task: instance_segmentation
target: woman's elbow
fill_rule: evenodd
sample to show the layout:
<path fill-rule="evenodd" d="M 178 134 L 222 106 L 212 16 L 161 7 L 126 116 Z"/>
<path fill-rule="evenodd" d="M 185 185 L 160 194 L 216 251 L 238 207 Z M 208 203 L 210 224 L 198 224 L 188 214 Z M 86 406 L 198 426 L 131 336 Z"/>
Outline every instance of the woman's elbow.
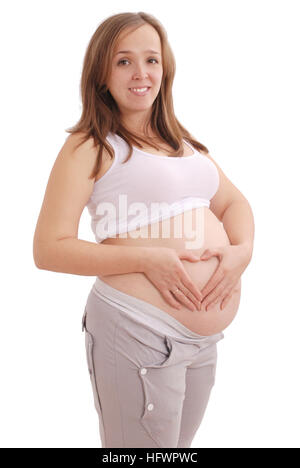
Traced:
<path fill-rule="evenodd" d="M 32 252 L 35 265 L 38 269 L 47 269 L 46 262 L 46 258 L 47 246 L 45 242 L 38 241 L 37 239 L 34 239 L 33 244 L 33 248 Z"/>
<path fill-rule="evenodd" d="M 33 249 L 33 257 L 35 265 L 38 269 L 44 269 L 42 260 L 42 256 L 40 250 L 34 244 Z"/>

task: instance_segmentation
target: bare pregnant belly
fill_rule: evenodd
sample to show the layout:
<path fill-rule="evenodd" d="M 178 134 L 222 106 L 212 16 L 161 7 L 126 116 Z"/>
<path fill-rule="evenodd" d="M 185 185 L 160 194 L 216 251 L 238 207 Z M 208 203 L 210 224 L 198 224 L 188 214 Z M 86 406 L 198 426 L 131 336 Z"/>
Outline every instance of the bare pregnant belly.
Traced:
<path fill-rule="evenodd" d="M 126 238 L 119 237 L 106 239 L 101 243 L 106 244 L 155 247 L 168 247 L 177 250 L 186 249 L 199 255 L 207 248 L 212 248 L 218 246 L 230 245 L 230 241 L 222 224 L 209 208 L 202 207 L 190 210 L 188 220 L 181 214 L 174 217 L 128 233 Z M 224 310 L 220 310 L 220 302 L 207 311 L 192 311 L 182 304 L 179 311 L 167 303 L 159 291 L 148 279 L 143 273 L 129 273 L 119 275 L 99 276 L 100 279 L 118 290 L 147 302 L 163 310 L 194 332 L 206 336 L 217 333 L 225 329 L 232 321 L 237 313 L 240 301 L 241 287 L 240 279 L 231 298 Z M 181 260 L 186 271 L 201 291 L 218 267 L 219 261 L 217 256 L 205 261 L 193 262 Z M 178 226 L 184 226 L 184 232 L 178 235 Z"/>

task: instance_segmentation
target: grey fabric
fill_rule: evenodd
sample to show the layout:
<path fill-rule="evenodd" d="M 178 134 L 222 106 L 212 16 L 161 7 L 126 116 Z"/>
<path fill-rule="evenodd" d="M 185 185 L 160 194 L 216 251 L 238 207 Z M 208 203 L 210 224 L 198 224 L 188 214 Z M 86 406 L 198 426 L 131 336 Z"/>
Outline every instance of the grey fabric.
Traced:
<path fill-rule="evenodd" d="M 114 305 L 111 295 L 109 304 L 93 287 L 89 294 L 82 319 L 82 329 L 85 333 L 85 342 L 87 362 L 90 375 L 95 406 L 99 420 L 99 433 L 103 448 L 161 448 L 190 447 L 195 434 L 201 423 L 215 379 L 217 356 L 217 342 L 224 337 L 223 332 L 207 337 L 195 334 L 165 312 L 146 302 L 130 296 L 131 308 L 136 301 L 137 310 L 150 314 L 155 311 L 155 327 L 144 323 L 125 311 L 126 294 L 122 293 L 122 310 L 121 308 L 119 291 L 110 287 L 110 292 L 115 292 L 116 300 Z M 163 333 L 157 326 L 157 311 L 160 311 L 164 324 Z M 170 333 L 166 333 L 166 326 L 169 327 Z"/>

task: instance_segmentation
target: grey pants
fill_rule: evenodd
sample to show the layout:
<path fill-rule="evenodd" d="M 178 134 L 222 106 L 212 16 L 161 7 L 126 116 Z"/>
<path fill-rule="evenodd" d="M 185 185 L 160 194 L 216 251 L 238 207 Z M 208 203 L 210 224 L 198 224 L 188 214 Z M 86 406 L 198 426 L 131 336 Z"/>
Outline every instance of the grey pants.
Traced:
<path fill-rule="evenodd" d="M 189 448 L 204 415 L 215 379 L 217 356 L 217 348 L 216 343 L 224 337 L 223 332 L 209 336 L 202 336 L 194 333 L 164 311 L 146 302 L 124 293 L 97 279 L 89 294 L 82 319 L 82 330 L 85 330 L 85 342 L 87 362 L 92 386 L 95 407 L 99 418 L 99 432 L 103 448 L 164 448 Z"/>

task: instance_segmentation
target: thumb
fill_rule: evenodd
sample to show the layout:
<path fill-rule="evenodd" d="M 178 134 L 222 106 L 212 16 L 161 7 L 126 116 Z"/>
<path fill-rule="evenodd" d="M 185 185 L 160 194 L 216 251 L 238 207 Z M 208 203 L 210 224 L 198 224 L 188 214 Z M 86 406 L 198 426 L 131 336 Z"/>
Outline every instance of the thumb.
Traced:
<path fill-rule="evenodd" d="M 198 261 L 200 260 L 200 256 L 193 253 L 187 250 L 183 250 L 179 252 L 178 255 L 180 259 L 184 259 L 190 261 Z"/>
<path fill-rule="evenodd" d="M 206 249 L 202 254 L 200 258 L 201 260 L 205 260 L 209 259 L 213 254 L 214 256 L 214 251 L 213 253 L 210 249 Z"/>

